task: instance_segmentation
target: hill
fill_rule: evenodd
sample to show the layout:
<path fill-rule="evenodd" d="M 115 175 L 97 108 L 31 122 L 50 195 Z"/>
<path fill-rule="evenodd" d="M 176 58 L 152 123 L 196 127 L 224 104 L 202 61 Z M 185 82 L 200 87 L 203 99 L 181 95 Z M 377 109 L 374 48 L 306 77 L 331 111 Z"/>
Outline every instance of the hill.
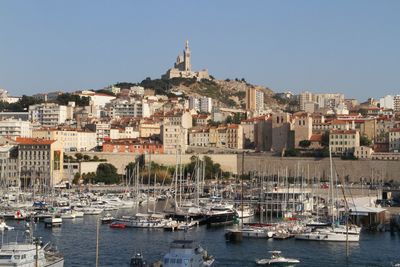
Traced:
<path fill-rule="evenodd" d="M 171 95 L 175 92 L 180 92 L 187 96 L 206 96 L 218 101 L 221 106 L 228 107 L 245 108 L 245 102 L 246 90 L 249 88 L 258 88 L 264 92 L 264 102 L 272 109 L 285 109 L 285 105 L 276 99 L 275 94 L 272 90 L 266 87 L 251 84 L 242 79 L 241 80 L 237 79 L 232 80 L 228 79 L 224 80 L 214 80 L 216 79 L 208 80 L 204 79 L 198 82 L 196 79 L 176 78 L 168 80 L 147 78 L 138 84 L 128 83 L 117 83 L 115 86 L 122 88 L 130 88 L 131 86 L 138 85 L 145 87 L 147 89 L 151 89 L 155 90 L 156 94 Z"/>

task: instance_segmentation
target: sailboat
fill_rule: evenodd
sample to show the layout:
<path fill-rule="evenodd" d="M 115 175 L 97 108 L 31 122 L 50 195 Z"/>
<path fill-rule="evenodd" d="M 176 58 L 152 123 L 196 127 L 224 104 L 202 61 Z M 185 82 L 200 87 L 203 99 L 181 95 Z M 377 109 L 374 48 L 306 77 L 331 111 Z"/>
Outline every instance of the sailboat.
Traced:
<path fill-rule="evenodd" d="M 295 238 L 299 240 L 322 241 L 347 242 L 358 242 L 360 237 L 360 232 L 361 228 L 354 225 L 348 225 L 348 220 L 346 217 L 346 225 L 339 225 L 335 224 L 335 211 L 334 206 L 335 202 L 333 190 L 334 186 L 333 179 L 333 168 L 331 150 L 329 146 L 330 164 L 330 180 L 331 200 L 330 206 L 332 218 L 332 222 L 331 226 L 322 228 L 318 228 L 313 231 L 303 233 L 295 235 Z M 348 207 L 346 197 L 345 199 L 345 208 L 347 214 L 348 212 Z"/>

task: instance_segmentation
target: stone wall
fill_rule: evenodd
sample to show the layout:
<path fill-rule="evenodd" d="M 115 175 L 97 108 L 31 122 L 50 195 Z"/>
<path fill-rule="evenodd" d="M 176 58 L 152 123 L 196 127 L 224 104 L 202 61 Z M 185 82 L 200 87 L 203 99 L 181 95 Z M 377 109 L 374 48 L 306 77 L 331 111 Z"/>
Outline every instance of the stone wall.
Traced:
<path fill-rule="evenodd" d="M 278 169 L 281 175 L 287 167 L 289 176 L 293 176 L 297 173 L 303 174 L 304 177 L 310 176 L 321 177 L 328 179 L 330 172 L 330 167 L 329 158 L 320 159 L 312 158 L 283 158 L 266 155 L 258 156 L 252 155 L 254 156 L 245 156 L 245 172 L 256 170 L 260 170 L 269 173 L 278 173 Z M 359 182 L 361 177 L 367 181 L 372 180 L 370 179 L 388 181 L 392 180 L 400 181 L 400 163 L 396 161 L 364 160 L 342 160 L 337 158 L 333 158 L 333 165 L 339 175 L 340 179 L 344 179 L 347 175 L 350 182 Z M 239 172 L 241 171 L 241 164 L 238 164 Z M 238 155 L 238 161 L 240 161 L 241 155 Z"/>
<path fill-rule="evenodd" d="M 287 167 L 289 176 L 293 176 L 297 173 L 303 174 L 304 177 L 310 176 L 321 177 L 328 179 L 330 172 L 329 158 L 299 158 L 295 157 L 291 158 L 284 158 L 268 155 L 256 155 L 246 154 L 244 162 L 244 167 L 245 173 L 258 170 L 270 174 L 279 172 L 283 174 Z M 341 179 L 347 176 L 350 181 L 355 182 L 359 182 L 361 177 L 370 182 L 372 176 L 374 180 L 390 181 L 391 180 L 400 181 L 400 161 L 368 160 L 342 160 L 334 157 L 333 161 L 335 168 Z M 125 153 L 84 152 L 92 157 L 96 155 L 99 159 L 107 159 L 107 162 L 112 164 L 117 168 L 119 173 L 123 173 L 125 166 L 130 162 L 134 161 L 139 154 Z M 207 154 L 215 163 L 219 163 L 224 171 L 232 172 L 234 174 L 241 173 L 242 158 L 242 154 Z M 159 164 L 174 166 L 176 163 L 176 159 L 175 155 L 158 154 L 151 154 L 151 160 Z M 182 163 L 189 163 L 191 154 L 182 155 Z M 73 155 L 76 153 L 65 153 L 68 155 Z M 204 154 L 199 154 L 200 157 Z"/>

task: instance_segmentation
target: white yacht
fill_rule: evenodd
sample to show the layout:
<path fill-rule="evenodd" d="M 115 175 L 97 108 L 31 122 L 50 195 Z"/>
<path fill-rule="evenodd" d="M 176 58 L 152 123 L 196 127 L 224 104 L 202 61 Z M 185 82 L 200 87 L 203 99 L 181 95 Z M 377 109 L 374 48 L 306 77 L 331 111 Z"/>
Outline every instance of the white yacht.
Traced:
<path fill-rule="evenodd" d="M 321 241 L 344 242 L 358 242 L 360 237 L 360 228 L 356 226 L 352 225 L 347 228 L 341 224 L 340 226 L 329 227 L 325 228 L 319 228 L 314 231 L 304 233 L 296 235 L 295 234 L 295 238 L 299 240 Z"/>
<path fill-rule="evenodd" d="M 253 208 L 248 206 L 244 206 L 243 208 L 241 207 L 236 208 L 235 210 L 237 213 L 239 218 L 248 218 L 254 216 L 254 210 Z"/>
<path fill-rule="evenodd" d="M 206 250 L 205 250 L 200 246 L 196 244 L 193 240 L 175 240 L 171 243 L 169 251 L 164 257 L 162 267 L 170 267 L 174 266 L 175 267 L 205 267 L 212 266 L 214 262 L 214 258 L 208 255 Z"/>
<path fill-rule="evenodd" d="M 282 266 L 292 266 L 296 264 L 300 263 L 300 261 L 296 259 L 284 258 L 286 257 L 281 256 L 281 251 L 270 251 L 271 255 L 271 258 L 263 259 L 256 260 L 256 263 L 259 265 Z"/>
<path fill-rule="evenodd" d="M 42 247 L 42 246 L 29 243 L 24 244 L 16 243 L 10 243 L 2 245 L 0 253 L 0 267 L 12 266 L 19 267 L 64 267 L 64 258 L 56 252 L 47 250 L 47 245 Z M 39 256 L 36 260 L 36 253 Z"/>

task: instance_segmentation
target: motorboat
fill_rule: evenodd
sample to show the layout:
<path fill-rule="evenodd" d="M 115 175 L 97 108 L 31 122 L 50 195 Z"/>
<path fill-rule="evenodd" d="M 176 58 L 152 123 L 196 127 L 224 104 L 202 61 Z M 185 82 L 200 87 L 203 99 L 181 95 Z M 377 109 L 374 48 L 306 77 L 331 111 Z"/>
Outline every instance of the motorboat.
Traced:
<path fill-rule="evenodd" d="M 52 216 L 54 217 L 46 218 L 44 220 L 45 227 L 51 227 L 49 228 L 56 227 L 61 227 L 62 223 L 62 218 L 60 217 L 56 217 Z"/>
<path fill-rule="evenodd" d="M 7 225 L 4 220 L 0 220 L 0 231 L 9 230 L 13 230 L 14 228 L 14 227 Z"/>
<path fill-rule="evenodd" d="M 145 260 L 144 259 L 142 254 L 140 253 L 135 253 L 135 254 L 131 259 L 130 263 L 130 267 L 147 267 L 149 266 Z"/>
<path fill-rule="evenodd" d="M 193 240 L 174 240 L 171 244 L 168 253 L 163 257 L 163 261 L 162 266 L 165 267 L 182 267 L 186 266 L 197 267 L 208 267 L 213 265 L 215 260 L 213 257 L 208 255 L 207 251 L 203 249 L 200 245 L 196 244 Z"/>
<path fill-rule="evenodd" d="M 108 224 L 113 222 L 114 220 L 115 222 L 115 219 L 112 215 L 108 213 L 109 214 L 107 214 L 103 217 L 100 219 L 102 224 Z"/>
<path fill-rule="evenodd" d="M 296 264 L 300 263 L 300 261 L 296 259 L 286 258 L 282 256 L 281 255 L 281 251 L 270 251 L 272 257 L 264 259 L 260 259 L 256 260 L 256 262 L 258 265 L 262 265 L 281 266 L 292 266 Z"/>
<path fill-rule="evenodd" d="M 117 222 L 114 222 L 110 224 L 110 228 L 119 229 L 124 229 L 126 228 L 126 224 Z"/>
<path fill-rule="evenodd" d="M 210 208 L 206 213 L 206 223 L 209 225 L 215 225 L 232 224 L 236 217 L 237 217 L 237 213 L 236 212 L 233 208 L 228 205 L 215 205 Z"/>
<path fill-rule="evenodd" d="M 63 256 L 56 251 L 49 248 L 49 244 L 42 246 L 37 243 L 10 243 L 2 245 L 0 253 L 0 267 L 12 266 L 19 267 L 33 266 L 42 267 L 64 267 L 64 260 Z"/>

